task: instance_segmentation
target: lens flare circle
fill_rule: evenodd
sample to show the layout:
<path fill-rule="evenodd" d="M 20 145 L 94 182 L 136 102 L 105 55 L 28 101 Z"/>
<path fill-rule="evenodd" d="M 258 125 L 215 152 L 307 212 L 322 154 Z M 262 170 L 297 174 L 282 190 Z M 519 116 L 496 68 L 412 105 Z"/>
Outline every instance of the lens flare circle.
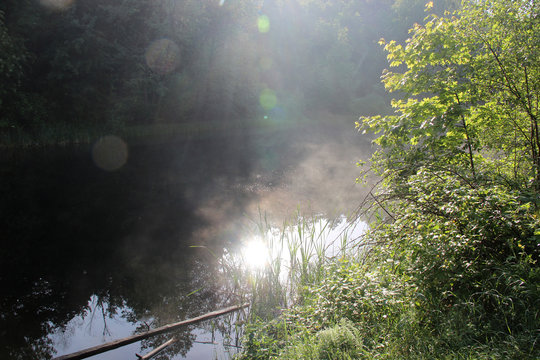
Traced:
<path fill-rule="evenodd" d="M 168 74 L 174 71 L 180 63 L 180 49 L 174 42 L 168 39 L 160 39 L 152 42 L 147 49 L 145 56 L 146 63 L 151 70 L 162 75 Z"/>
<path fill-rule="evenodd" d="M 276 107 L 277 103 L 277 97 L 274 91 L 270 89 L 263 89 L 259 97 L 259 101 L 261 106 L 267 111 L 272 109 Z"/>
<path fill-rule="evenodd" d="M 258 17 L 257 22 L 257 26 L 260 33 L 268 33 L 270 29 L 270 21 L 267 15 L 262 15 Z"/>
<path fill-rule="evenodd" d="M 94 145 L 92 149 L 92 158 L 96 166 L 106 171 L 114 171 L 119 169 L 127 162 L 128 154 L 128 148 L 126 143 L 119 137 L 111 135 L 107 135 L 99 139 Z"/>

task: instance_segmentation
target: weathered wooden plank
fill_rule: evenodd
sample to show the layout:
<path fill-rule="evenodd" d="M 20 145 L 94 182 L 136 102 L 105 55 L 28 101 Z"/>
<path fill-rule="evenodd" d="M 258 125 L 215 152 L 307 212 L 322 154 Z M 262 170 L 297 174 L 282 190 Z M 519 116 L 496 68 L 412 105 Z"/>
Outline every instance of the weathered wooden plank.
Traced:
<path fill-rule="evenodd" d="M 239 310 L 249 306 L 249 304 L 244 304 L 239 306 L 233 306 L 223 309 L 211 312 L 194 318 L 181 321 L 176 323 L 170 324 L 154 329 L 148 331 L 144 333 L 134 335 L 107 343 L 86 349 L 73 353 L 64 355 L 53 359 L 54 360 L 73 360 L 82 359 L 124 346 L 147 338 L 153 336 L 178 329 L 184 326 L 193 324 Z"/>

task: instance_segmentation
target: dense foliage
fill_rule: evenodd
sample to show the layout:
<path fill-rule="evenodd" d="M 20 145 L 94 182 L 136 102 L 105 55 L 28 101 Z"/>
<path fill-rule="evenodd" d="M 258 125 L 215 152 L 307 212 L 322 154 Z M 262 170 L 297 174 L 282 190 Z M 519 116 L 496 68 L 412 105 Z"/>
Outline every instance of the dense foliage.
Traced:
<path fill-rule="evenodd" d="M 0 139 L 3 144 L 30 142 L 91 141 L 89 137 L 166 124 L 182 124 L 184 130 L 215 128 L 219 130 L 251 126 L 265 116 L 280 122 L 294 125 L 300 118 L 316 111 L 375 114 L 387 107 L 386 97 L 379 81 L 379 74 L 385 63 L 384 55 L 376 43 L 381 36 L 402 38 L 409 26 L 423 17 L 421 0 L 300 1 L 136 0 L 111 1 L 99 0 L 5 0 L 0 5 Z M 81 129 L 88 133 L 86 138 L 78 136 Z M 445 0 L 440 4 L 451 5 L 456 0 Z"/>
<path fill-rule="evenodd" d="M 389 181 L 396 183 L 423 167 L 434 169 L 449 169 L 467 179 L 473 185 L 492 181 L 513 188 L 527 189 L 534 182 L 533 188 L 538 189 L 539 144 L 538 125 L 538 110 L 540 82 L 540 65 L 538 61 L 540 34 L 537 2 L 483 1 L 477 4 L 470 4 L 459 17 L 446 18 L 432 17 L 424 27 L 416 26 L 413 36 L 402 46 L 393 41 L 386 45 L 391 67 L 405 67 L 406 71 L 384 72 L 384 83 L 389 92 L 399 92 L 401 96 L 392 102 L 397 115 L 382 117 L 363 118 L 363 129 L 382 133 L 377 142 L 383 149 L 377 153 L 377 169 L 390 177 Z"/>
<path fill-rule="evenodd" d="M 379 149 L 373 158 L 373 168 L 383 179 L 377 198 L 380 213 L 366 237 L 367 256 L 335 262 L 327 267 L 326 277 L 306 290 L 301 304 L 285 312 L 280 319 L 269 323 L 255 323 L 248 329 L 244 358 L 350 359 L 354 358 L 483 359 L 535 359 L 540 357 L 540 242 L 538 153 L 538 112 L 540 89 L 540 61 L 538 56 L 540 5 L 537 1 L 486 0 L 464 1 L 460 10 L 442 17 L 430 15 L 423 26 L 416 24 L 404 46 L 392 41 L 386 44 L 390 65 L 398 70 L 384 72 L 384 85 L 397 96 L 392 102 L 396 115 L 364 117 L 358 123 L 359 129 L 377 131 Z"/>

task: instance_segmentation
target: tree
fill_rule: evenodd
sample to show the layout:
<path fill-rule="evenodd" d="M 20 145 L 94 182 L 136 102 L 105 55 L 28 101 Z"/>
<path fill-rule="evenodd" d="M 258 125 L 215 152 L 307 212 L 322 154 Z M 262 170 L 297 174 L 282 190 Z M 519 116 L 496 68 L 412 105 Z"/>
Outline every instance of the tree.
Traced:
<path fill-rule="evenodd" d="M 365 130 L 370 129 L 382 133 L 377 142 L 381 147 L 376 156 L 380 173 L 384 172 L 394 180 L 405 179 L 422 167 L 445 168 L 458 174 L 472 184 L 488 179 L 523 188 L 530 187 L 540 191 L 540 139 L 538 127 L 538 112 L 540 92 L 540 61 L 538 45 L 540 41 L 540 10 L 538 1 L 486 0 L 482 1 L 465 1 L 462 9 L 450 17 L 430 16 L 425 26 L 415 25 L 412 36 L 404 46 L 392 41 L 386 44 L 390 66 L 399 71 L 385 71 L 383 83 L 390 92 L 398 93 L 398 98 L 393 101 L 395 115 L 386 117 L 364 117 L 359 125 Z"/>
<path fill-rule="evenodd" d="M 430 15 L 424 27 L 416 23 L 404 45 L 383 41 L 393 71 L 385 71 L 383 77 L 384 86 L 397 97 L 392 101 L 395 115 L 363 117 L 357 124 L 360 129 L 378 132 L 378 150 L 372 159 L 375 170 L 385 179 L 377 204 L 384 203 L 388 221 L 378 223 L 371 235 L 380 264 L 392 261 L 391 270 L 411 289 L 415 299 L 414 322 L 429 331 L 433 343 L 454 354 L 456 343 L 461 348 L 488 347 L 494 354 L 505 353 L 504 358 L 538 358 L 538 350 L 529 346 L 537 338 L 540 270 L 540 236 L 538 214 L 540 183 L 540 147 L 538 121 L 540 94 L 540 62 L 538 46 L 540 42 L 540 6 L 537 0 L 464 0 L 460 10 L 442 17 Z"/>
<path fill-rule="evenodd" d="M 13 127 L 16 120 L 17 108 L 24 100 L 24 96 L 21 90 L 21 84 L 24 77 L 24 68 L 28 60 L 29 55 L 20 40 L 13 37 L 9 32 L 4 20 L 4 13 L 0 8 L 0 103 L 0 112 L 4 114 L 0 121 L 0 130 L 10 127 Z"/>

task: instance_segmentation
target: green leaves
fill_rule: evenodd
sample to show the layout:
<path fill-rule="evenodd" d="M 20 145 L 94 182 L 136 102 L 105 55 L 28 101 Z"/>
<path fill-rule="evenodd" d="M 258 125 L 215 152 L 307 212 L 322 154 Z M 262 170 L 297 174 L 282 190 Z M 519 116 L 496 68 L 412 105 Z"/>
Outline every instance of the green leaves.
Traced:
<path fill-rule="evenodd" d="M 540 92 L 540 59 L 537 48 L 540 43 L 539 8 L 536 1 L 487 0 L 483 1 L 464 1 L 462 9 L 447 17 L 428 16 L 425 26 L 415 25 L 408 40 L 403 44 L 384 42 L 391 70 L 383 72 L 383 81 L 387 90 L 395 94 L 393 115 L 361 117 L 358 126 L 360 130 L 378 133 L 376 141 L 380 148 L 371 160 L 384 181 L 378 198 L 393 215 L 392 223 L 378 223 L 370 238 L 377 244 L 386 244 L 373 251 L 382 268 L 390 257 L 398 280 L 417 290 L 409 299 L 415 308 L 417 318 L 442 343 L 450 344 L 459 342 L 493 344 L 502 341 L 514 344 L 515 358 L 533 356 L 527 344 L 538 327 L 538 281 L 540 254 L 539 229 L 540 153 L 538 123 L 538 107 Z"/>
<path fill-rule="evenodd" d="M 387 90 L 400 96 L 392 102 L 396 115 L 384 117 L 362 117 L 360 128 L 364 131 L 370 130 L 380 134 L 377 142 L 382 148 L 375 158 L 381 168 L 391 171 L 398 164 L 415 168 L 417 163 L 440 165 L 451 163 L 463 175 L 475 179 L 477 170 L 489 172 L 491 178 L 504 177 L 525 188 L 533 178 L 537 184 L 540 148 L 537 133 L 538 105 L 540 91 L 540 60 L 538 46 L 540 39 L 538 8 L 527 1 L 500 1 L 464 2 L 462 9 L 450 17 L 429 16 L 424 27 L 415 23 L 411 38 L 402 45 L 394 41 L 384 42 L 391 71 L 383 72 L 383 81 Z"/>

